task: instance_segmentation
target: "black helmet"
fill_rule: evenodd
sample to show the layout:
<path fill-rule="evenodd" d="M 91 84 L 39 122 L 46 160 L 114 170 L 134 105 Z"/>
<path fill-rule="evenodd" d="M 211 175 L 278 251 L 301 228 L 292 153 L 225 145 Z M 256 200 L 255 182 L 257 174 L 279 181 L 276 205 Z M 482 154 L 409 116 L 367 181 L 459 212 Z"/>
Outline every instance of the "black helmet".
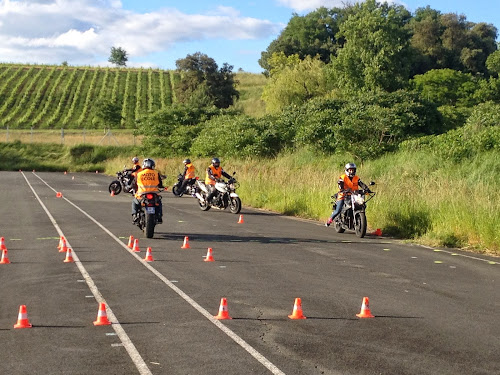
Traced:
<path fill-rule="evenodd" d="M 144 159 L 142 167 L 145 169 L 147 168 L 152 169 L 156 168 L 155 167 L 155 163 L 153 159 L 147 158 L 148 159 Z"/>
<path fill-rule="evenodd" d="M 191 162 L 192 161 L 188 158 L 183 160 L 183 164 L 190 164 Z"/>
<path fill-rule="evenodd" d="M 349 163 L 345 165 L 345 171 L 348 176 L 352 178 L 353 177 L 355 176 L 357 168 L 355 164 L 353 163 Z M 348 171 L 350 170 L 353 170 L 353 172 Z"/>
<path fill-rule="evenodd" d="M 214 157 L 211 161 L 212 165 L 217 168 L 220 166 L 220 160 L 218 158 Z"/>

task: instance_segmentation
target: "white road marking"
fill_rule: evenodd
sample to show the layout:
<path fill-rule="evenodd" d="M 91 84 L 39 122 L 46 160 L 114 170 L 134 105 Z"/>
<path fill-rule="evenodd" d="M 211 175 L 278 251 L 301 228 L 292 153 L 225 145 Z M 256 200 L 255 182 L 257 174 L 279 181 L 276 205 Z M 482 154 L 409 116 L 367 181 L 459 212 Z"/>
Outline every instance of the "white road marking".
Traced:
<path fill-rule="evenodd" d="M 150 271 L 201 314 L 222 331 L 251 355 L 274 375 L 286 375 L 282 371 L 250 345 L 230 329 L 223 324 L 195 301 L 158 271 L 148 262 L 144 260 L 135 252 L 131 252 L 127 245 L 100 223 L 81 208 L 63 196 L 62 198 L 92 221 L 119 244 L 130 254 L 136 258 L 140 262 Z M 34 173 L 33 174 L 38 178 L 48 187 L 55 192 L 57 191 L 53 188 L 39 176 Z M 116 317 L 111 317 L 115 321 Z M 119 336 L 121 335 L 117 332 Z"/>
<path fill-rule="evenodd" d="M 72 256 L 76 265 L 77 266 L 88 285 L 90 290 L 98 303 L 105 303 L 107 307 L 107 315 L 113 323 L 111 326 L 115 331 L 121 341 L 120 345 L 124 346 L 130 357 L 141 375 L 152 375 L 152 374 L 145 362 L 126 333 L 102 295 L 99 291 L 92 279 L 80 261 L 75 251 L 66 238 L 67 246 L 72 249 Z M 46 213 L 59 235 L 64 237 L 64 234 L 54 218 L 43 203 L 22 171 L 22 174 L 39 203 Z M 47 183 L 34 173 L 33 174 L 53 190 Z"/>

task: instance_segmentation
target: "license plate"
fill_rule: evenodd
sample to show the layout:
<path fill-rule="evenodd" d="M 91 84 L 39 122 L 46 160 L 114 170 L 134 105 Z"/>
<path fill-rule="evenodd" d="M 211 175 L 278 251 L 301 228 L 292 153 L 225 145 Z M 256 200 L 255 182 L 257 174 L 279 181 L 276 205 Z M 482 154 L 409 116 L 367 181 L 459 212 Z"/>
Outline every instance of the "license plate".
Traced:
<path fill-rule="evenodd" d="M 154 214 L 155 212 L 155 207 L 146 207 L 146 213 L 149 214 Z"/>

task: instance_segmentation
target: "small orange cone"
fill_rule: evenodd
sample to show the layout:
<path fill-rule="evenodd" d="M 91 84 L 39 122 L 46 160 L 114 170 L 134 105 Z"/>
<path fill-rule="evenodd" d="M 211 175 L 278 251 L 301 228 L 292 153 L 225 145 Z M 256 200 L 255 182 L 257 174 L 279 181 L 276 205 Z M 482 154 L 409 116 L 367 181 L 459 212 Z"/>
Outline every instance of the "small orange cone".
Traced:
<path fill-rule="evenodd" d="M 213 262 L 214 260 L 212 253 L 212 248 L 208 248 L 207 253 L 207 254 L 204 261 L 207 262 Z"/>
<path fill-rule="evenodd" d="M 226 298 L 221 298 L 221 300 L 218 315 L 216 316 L 214 316 L 214 318 L 219 320 L 232 319 L 229 315 L 228 311 L 227 302 Z"/>
<path fill-rule="evenodd" d="M 60 236 L 60 239 L 58 244 L 57 249 L 61 249 L 62 246 L 63 236 Z"/>
<path fill-rule="evenodd" d="M 59 252 L 63 253 L 62 252 L 66 253 L 67 251 L 67 245 L 66 241 L 64 237 L 62 237 L 62 243 L 60 249 L 59 247 Z"/>
<path fill-rule="evenodd" d="M 111 197 L 115 196 L 114 190 L 112 190 L 110 194 Z"/>
<path fill-rule="evenodd" d="M 62 193 L 61 192 L 57 192 L 56 195 L 57 198 L 61 198 L 62 197 Z"/>
<path fill-rule="evenodd" d="M 184 237 L 184 242 L 182 246 L 181 245 L 181 249 L 185 249 L 190 248 L 189 241 L 189 237 L 187 236 Z"/>
<path fill-rule="evenodd" d="M 105 303 L 100 303 L 97 318 L 98 319 L 92 323 L 96 326 L 105 325 L 111 325 L 111 322 L 108 320 L 106 311 L 106 307 Z"/>
<path fill-rule="evenodd" d="M 67 171 L 64 171 L 64 175 L 68 174 L 67 173 Z"/>
<path fill-rule="evenodd" d="M 292 314 L 287 316 L 291 319 L 307 319 L 303 314 L 301 302 L 301 298 L 295 298 L 295 301 Z"/>
<path fill-rule="evenodd" d="M 374 317 L 371 313 L 369 306 L 369 299 L 368 297 L 364 297 L 362 303 L 362 305 L 361 310 L 359 314 L 356 314 L 357 317 L 362 318 L 374 318 Z"/>
<path fill-rule="evenodd" d="M 377 228 L 376 231 L 372 232 L 372 235 L 381 236 L 382 236 L 382 232 L 380 228 Z"/>
<path fill-rule="evenodd" d="M 74 260 L 72 256 L 72 252 L 71 248 L 67 248 L 66 257 L 64 261 L 65 263 L 74 262 Z"/>
<path fill-rule="evenodd" d="M 8 257 L 8 252 L 5 248 L 3 251 L 2 249 L 2 258 L 1 256 L 0 264 L 9 264 L 11 263 Z"/>
<path fill-rule="evenodd" d="M 152 256 L 152 251 L 151 247 L 147 247 L 146 255 L 144 259 L 146 261 L 154 261 L 153 257 Z"/>
<path fill-rule="evenodd" d="M 21 305 L 19 309 L 18 319 L 16 325 L 15 323 L 14 328 L 31 328 L 32 326 L 29 322 L 27 314 L 27 310 L 26 305 Z"/>
<path fill-rule="evenodd" d="M 133 248 L 134 239 L 134 236 L 132 235 L 130 235 L 127 247 L 131 249 Z"/>
<path fill-rule="evenodd" d="M 132 249 L 133 252 L 140 252 L 139 243 L 138 244 L 138 239 L 135 239 L 134 242 Z"/>
<path fill-rule="evenodd" d="M 240 215 L 239 217 L 238 224 L 243 224 L 244 223 L 243 216 L 244 215 Z"/>
<path fill-rule="evenodd" d="M 6 238 L 2 237 L 0 239 L 0 250 L 5 250 L 7 249 L 5 243 L 5 239 Z"/>

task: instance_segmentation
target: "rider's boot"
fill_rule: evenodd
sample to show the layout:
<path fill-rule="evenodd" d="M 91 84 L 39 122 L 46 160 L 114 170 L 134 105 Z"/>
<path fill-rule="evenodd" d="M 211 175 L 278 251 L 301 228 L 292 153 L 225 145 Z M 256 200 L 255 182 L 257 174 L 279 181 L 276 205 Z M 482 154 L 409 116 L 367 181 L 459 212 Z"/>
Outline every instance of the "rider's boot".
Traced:
<path fill-rule="evenodd" d="M 325 224 L 326 227 L 329 227 L 333 221 L 331 217 L 330 217 Z"/>
<path fill-rule="evenodd" d="M 136 214 L 132 214 L 133 223 L 134 225 L 138 223 L 139 221 L 139 214 L 135 213 Z"/>

